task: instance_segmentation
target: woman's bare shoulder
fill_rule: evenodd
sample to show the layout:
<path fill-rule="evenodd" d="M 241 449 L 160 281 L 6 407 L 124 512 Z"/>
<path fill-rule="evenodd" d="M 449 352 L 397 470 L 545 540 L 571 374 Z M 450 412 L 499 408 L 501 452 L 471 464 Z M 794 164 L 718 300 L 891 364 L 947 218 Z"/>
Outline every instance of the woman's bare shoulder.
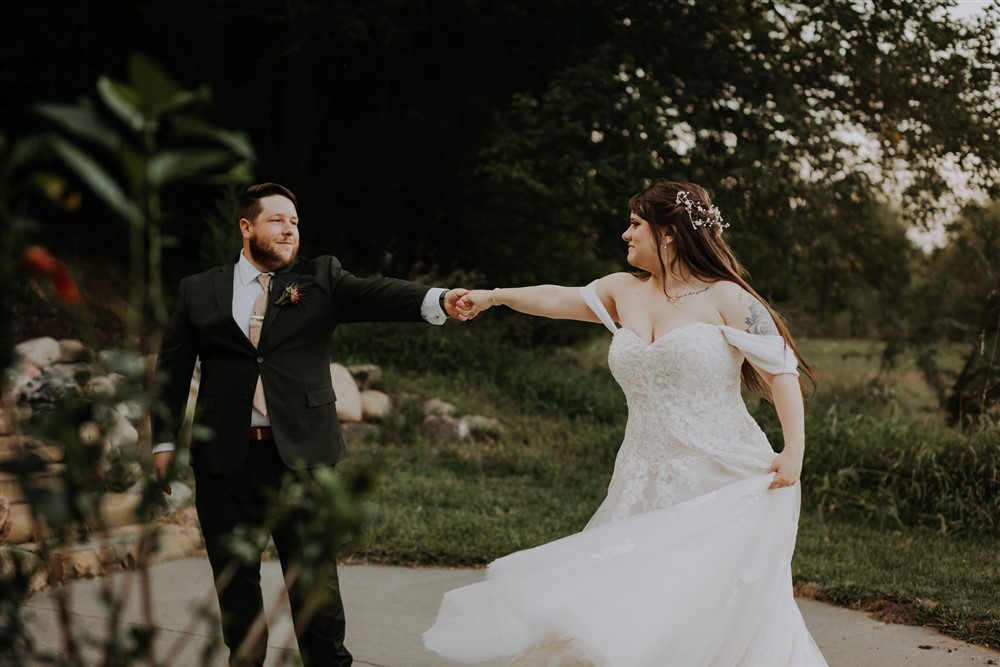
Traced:
<path fill-rule="evenodd" d="M 719 281 L 711 285 L 719 312 L 728 326 L 744 330 L 749 333 L 773 335 L 778 332 L 773 319 L 767 309 L 761 301 L 744 287 L 734 282 L 728 281 Z"/>
<path fill-rule="evenodd" d="M 617 292 L 618 290 L 632 288 L 642 280 L 634 274 L 629 272 L 618 272 L 603 276 L 597 282 L 598 293 Z"/>
<path fill-rule="evenodd" d="M 749 294 L 745 288 L 737 283 L 729 280 L 719 280 L 711 284 L 711 292 L 716 299 L 727 302 L 745 299 Z"/>

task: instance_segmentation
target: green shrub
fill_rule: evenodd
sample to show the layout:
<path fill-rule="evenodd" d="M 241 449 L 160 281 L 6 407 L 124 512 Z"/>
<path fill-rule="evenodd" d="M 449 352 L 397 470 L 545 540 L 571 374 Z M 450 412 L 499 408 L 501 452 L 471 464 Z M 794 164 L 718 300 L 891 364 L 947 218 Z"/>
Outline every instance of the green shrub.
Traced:
<path fill-rule="evenodd" d="M 984 419 L 963 431 L 917 418 L 884 419 L 864 412 L 844 410 L 837 404 L 812 412 L 807 419 L 808 446 L 803 476 L 803 503 L 817 508 L 822 514 L 864 519 L 878 526 L 930 526 L 945 532 L 986 531 L 993 534 L 1000 528 L 1000 422 Z M 776 419 L 763 417 L 773 441 L 780 441 Z"/>

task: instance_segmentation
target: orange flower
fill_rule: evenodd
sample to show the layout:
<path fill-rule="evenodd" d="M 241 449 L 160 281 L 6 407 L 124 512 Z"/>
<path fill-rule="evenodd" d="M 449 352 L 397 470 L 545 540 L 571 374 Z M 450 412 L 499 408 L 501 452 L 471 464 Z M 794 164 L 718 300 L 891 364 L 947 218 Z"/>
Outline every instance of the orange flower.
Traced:
<path fill-rule="evenodd" d="M 65 265 L 49 253 L 45 248 L 36 245 L 26 249 L 21 258 L 21 266 L 34 278 L 49 278 L 53 283 L 57 298 L 61 301 L 67 303 L 77 303 L 80 299 L 80 293 L 77 285 Z"/>
<path fill-rule="evenodd" d="M 60 264 L 47 250 L 40 246 L 35 245 L 26 249 L 22 255 L 21 262 L 22 266 L 31 274 L 35 277 L 51 275 Z"/>

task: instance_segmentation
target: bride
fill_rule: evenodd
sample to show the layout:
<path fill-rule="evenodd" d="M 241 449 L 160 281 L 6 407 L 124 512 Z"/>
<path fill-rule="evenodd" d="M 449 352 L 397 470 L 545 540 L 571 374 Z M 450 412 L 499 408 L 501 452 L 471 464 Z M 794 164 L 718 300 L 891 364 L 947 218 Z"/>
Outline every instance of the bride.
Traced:
<path fill-rule="evenodd" d="M 797 367 L 814 380 L 780 318 L 744 279 L 745 273 L 722 236 L 724 220 L 702 186 L 661 181 L 631 198 L 629 226 L 622 236 L 635 272 L 610 274 L 580 289 L 550 285 L 473 291 L 463 298 L 472 315 L 501 304 L 526 314 L 603 323 L 612 333 L 608 364 L 627 397 L 629 418 L 606 498 L 582 532 L 499 559 L 489 566 L 484 582 L 446 593 L 435 625 L 424 634 L 425 645 L 445 657 L 469 663 L 510 655 L 517 666 L 664 667 L 760 665 L 769 667 L 826 665 L 793 600 L 790 564 L 795 541 L 800 501 L 799 479 L 804 451 L 804 408 Z M 741 399 L 741 378 L 750 389 L 771 399 L 781 422 L 784 446 L 777 456 Z"/>

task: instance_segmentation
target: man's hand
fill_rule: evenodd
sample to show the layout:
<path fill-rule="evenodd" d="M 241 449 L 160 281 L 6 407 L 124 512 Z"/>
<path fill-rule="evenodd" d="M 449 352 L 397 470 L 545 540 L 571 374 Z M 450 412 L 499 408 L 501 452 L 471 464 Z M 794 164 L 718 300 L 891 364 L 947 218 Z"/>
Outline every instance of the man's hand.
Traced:
<path fill-rule="evenodd" d="M 174 451 L 164 451 L 153 454 L 153 465 L 154 471 L 164 490 L 168 495 L 172 495 L 172 490 L 167 480 L 169 473 L 171 469 L 174 456 Z"/>
<path fill-rule="evenodd" d="M 471 319 L 495 305 L 495 296 L 494 292 L 487 290 L 465 290 L 465 293 L 457 305 L 467 313 L 467 319 Z"/>
<path fill-rule="evenodd" d="M 460 301 L 469 291 L 462 288 L 450 289 L 445 295 L 444 306 L 448 316 L 461 321 L 466 321 L 474 317 L 474 313 Z"/>

